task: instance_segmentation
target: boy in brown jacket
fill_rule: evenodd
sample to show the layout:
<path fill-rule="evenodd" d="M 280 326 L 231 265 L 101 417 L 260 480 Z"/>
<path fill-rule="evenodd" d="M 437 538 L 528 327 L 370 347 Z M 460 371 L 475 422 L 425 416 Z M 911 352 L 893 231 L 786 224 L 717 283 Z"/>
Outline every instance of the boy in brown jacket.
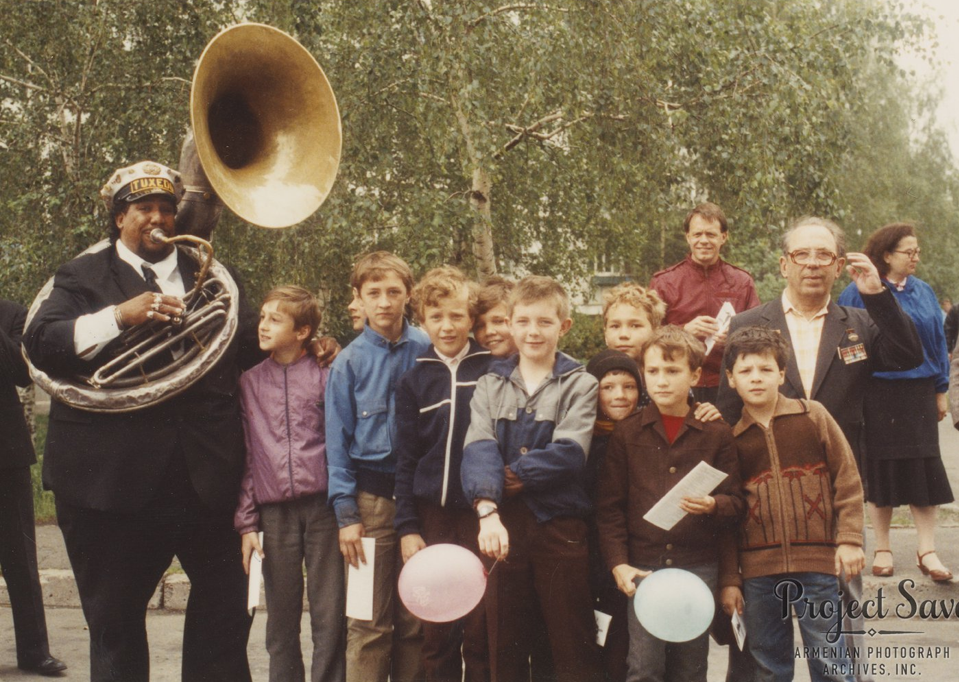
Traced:
<path fill-rule="evenodd" d="M 715 591 L 720 549 L 734 547 L 736 526 L 743 507 L 736 453 L 730 428 L 722 421 L 702 422 L 696 418 L 689 404 L 689 389 L 698 382 L 705 354 L 704 344 L 683 329 L 669 325 L 656 331 L 646 342 L 641 353 L 643 377 L 653 403 L 618 423 L 610 439 L 598 486 L 596 518 L 601 552 L 621 591 L 631 597 L 635 592 L 634 580 L 662 567 L 682 568 L 699 576 Z M 632 608 L 627 610 L 629 636 L 628 679 L 632 682 L 670 679 L 705 682 L 709 641 L 706 633 L 688 642 L 669 643 L 652 636 L 638 621 Z M 667 531 L 644 520 L 643 515 L 702 460 L 729 475 L 710 496 L 684 499 L 682 507 L 689 514 Z"/>
<path fill-rule="evenodd" d="M 838 574 L 843 570 L 849 578 L 863 570 L 863 492 L 853 454 L 837 423 L 819 402 L 787 398 L 778 392 L 784 381 L 789 346 L 779 332 L 762 327 L 747 327 L 738 330 L 726 341 L 725 364 L 728 383 L 744 401 L 744 412 L 734 429 L 747 508 L 741 531 L 738 565 L 721 565 L 722 601 L 724 611 L 744 614 L 749 651 L 757 662 L 757 680 L 792 679 L 794 667 L 791 610 L 795 609 L 804 643 L 812 654 L 807 659 L 811 680 L 854 680 L 854 672 L 835 614 L 839 607 Z M 822 606 L 831 602 L 831 618 L 823 617 Z"/>

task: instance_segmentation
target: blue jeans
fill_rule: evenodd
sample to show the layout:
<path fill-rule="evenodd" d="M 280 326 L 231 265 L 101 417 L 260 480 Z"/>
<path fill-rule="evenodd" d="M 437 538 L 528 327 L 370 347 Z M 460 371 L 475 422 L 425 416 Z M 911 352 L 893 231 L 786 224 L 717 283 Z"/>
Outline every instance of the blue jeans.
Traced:
<path fill-rule="evenodd" d="M 836 626 L 835 610 L 839 604 L 838 581 L 835 576 L 821 573 L 805 572 L 780 574 L 744 580 L 744 616 L 747 634 L 746 643 L 757 664 L 756 682 L 792 680 L 794 673 L 792 612 L 796 613 L 804 646 L 809 648 L 807 663 L 812 681 L 853 682 L 852 661 L 846 654 L 846 638 L 840 633 L 836 642 L 827 642 L 827 631 Z M 833 612 L 830 618 L 813 617 L 812 609 L 805 600 L 819 609 L 822 604 L 831 601 Z M 783 603 L 794 602 L 783 617 Z M 799 598 L 797 582 L 802 586 L 802 594 Z"/>

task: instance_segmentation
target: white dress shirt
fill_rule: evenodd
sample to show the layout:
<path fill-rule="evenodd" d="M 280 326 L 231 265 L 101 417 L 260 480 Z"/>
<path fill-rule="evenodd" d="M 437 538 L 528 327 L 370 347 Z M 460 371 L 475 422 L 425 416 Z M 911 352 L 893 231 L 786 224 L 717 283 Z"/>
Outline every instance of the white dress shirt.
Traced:
<path fill-rule="evenodd" d="M 782 295 L 782 303 L 787 326 L 792 342 L 792 349 L 805 393 L 806 399 L 811 397 L 821 336 L 826 316 L 828 312 L 829 298 L 823 307 L 809 319 L 793 305 L 785 290 Z"/>
<path fill-rule="evenodd" d="M 111 305 L 97 312 L 78 317 L 75 323 L 74 334 L 74 344 L 76 355 L 86 360 L 93 358 L 110 342 L 121 334 L 114 315 L 114 306 Z M 168 256 L 156 263 L 149 263 L 134 253 L 118 239 L 114 245 L 120 259 L 129 264 L 140 277 L 146 281 L 141 266 L 146 264 L 155 272 L 157 285 L 165 295 L 183 297 L 185 293 L 183 280 L 178 269 L 177 251 L 175 247 Z"/>

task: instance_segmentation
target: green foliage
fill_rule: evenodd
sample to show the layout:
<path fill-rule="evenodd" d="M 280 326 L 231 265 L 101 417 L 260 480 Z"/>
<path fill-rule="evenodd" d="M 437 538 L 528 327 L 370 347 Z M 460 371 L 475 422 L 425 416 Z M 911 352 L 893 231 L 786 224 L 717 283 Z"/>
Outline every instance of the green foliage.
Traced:
<path fill-rule="evenodd" d="M 112 169 L 146 157 L 174 164 L 188 119 L 189 79 L 202 47 L 222 28 L 246 18 L 289 30 L 319 59 L 337 94 L 345 140 L 338 179 L 326 204 L 302 225 L 285 231 L 259 230 L 225 214 L 216 236 L 218 257 L 238 268 L 253 302 L 275 283 L 296 282 L 322 292 L 328 298 L 327 331 L 348 340 L 348 275 L 355 256 L 375 248 L 393 249 L 409 261 L 417 275 L 442 262 L 475 269 L 474 232 L 489 220 L 498 268 L 508 273 L 545 272 L 580 287 L 597 257 L 613 257 L 639 282 L 685 254 L 680 220 L 691 205 L 706 197 L 723 205 L 733 225 L 726 257 L 755 274 L 763 300 L 779 295 L 778 238 L 789 218 L 808 213 L 828 215 L 863 233 L 900 217 L 917 220 L 942 249 L 929 249 L 922 274 L 941 289 L 957 289 L 950 258 L 955 233 L 955 166 L 942 135 L 929 120 L 937 94 L 897 73 L 894 55 L 919 44 L 931 28 L 891 3 L 869 0 L 824 3 L 818 0 L 682 0 L 677 2 L 584 0 L 492 4 L 466 0 L 349 2 L 274 0 L 163 0 L 141 3 L 0 0 L 0 287 L 4 296 L 28 302 L 57 265 L 100 237 L 105 216 L 95 194 Z M 478 170 L 490 178 L 488 197 L 475 195 Z M 583 335 L 577 353 L 592 349 Z M 486 198 L 488 217 L 474 203 Z"/>
<path fill-rule="evenodd" d="M 603 330 L 602 316 L 582 314 L 574 311 L 571 316 L 573 320 L 573 326 L 560 343 L 560 350 L 577 360 L 585 364 L 588 360 L 601 351 L 606 349 Z"/>
<path fill-rule="evenodd" d="M 43 490 L 41 475 L 43 454 L 49 419 L 47 415 L 37 415 L 35 419 L 36 429 L 34 436 L 35 449 L 38 454 L 38 462 L 31 467 L 31 475 L 36 523 L 40 524 L 54 522 L 56 516 L 53 492 Z"/>

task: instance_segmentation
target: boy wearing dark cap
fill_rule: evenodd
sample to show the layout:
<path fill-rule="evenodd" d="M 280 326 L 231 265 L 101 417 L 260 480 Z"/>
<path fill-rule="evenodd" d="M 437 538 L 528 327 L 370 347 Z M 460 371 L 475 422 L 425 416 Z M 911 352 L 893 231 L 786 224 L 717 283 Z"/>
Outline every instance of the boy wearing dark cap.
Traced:
<path fill-rule="evenodd" d="M 586 370 L 598 380 L 599 386 L 596 421 L 586 466 L 587 491 L 595 509 L 598 500 L 597 481 L 610 437 L 616 424 L 635 412 L 640 398 L 642 384 L 636 362 L 622 351 L 606 350 L 597 354 L 587 363 Z M 611 574 L 606 568 L 599 550 L 599 538 L 594 517 L 589 517 L 588 522 L 589 575 L 595 610 L 611 616 L 603 649 L 603 665 L 607 682 L 625 681 L 627 672 L 626 662 L 629 642 L 626 620 L 628 602 L 624 594 L 619 591 Z"/>

